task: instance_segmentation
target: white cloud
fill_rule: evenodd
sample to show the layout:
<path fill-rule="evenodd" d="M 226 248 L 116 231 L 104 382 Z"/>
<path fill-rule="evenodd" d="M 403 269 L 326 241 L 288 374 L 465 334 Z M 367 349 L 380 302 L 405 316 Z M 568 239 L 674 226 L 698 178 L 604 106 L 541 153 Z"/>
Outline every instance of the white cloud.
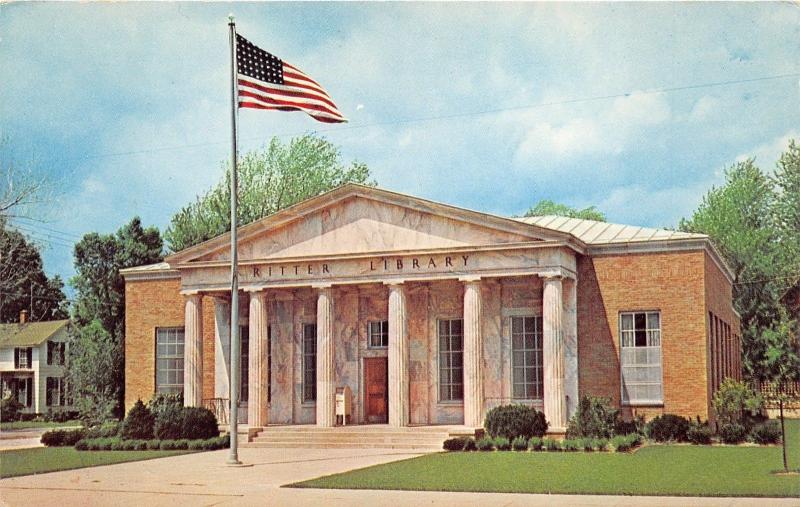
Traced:
<path fill-rule="evenodd" d="M 756 159 L 756 164 L 763 170 L 770 172 L 774 171 L 775 165 L 779 159 L 781 154 L 788 149 L 789 141 L 793 139 L 800 141 L 800 131 L 793 129 L 767 143 L 761 144 L 736 157 L 736 161 L 740 162 L 752 157 Z"/>

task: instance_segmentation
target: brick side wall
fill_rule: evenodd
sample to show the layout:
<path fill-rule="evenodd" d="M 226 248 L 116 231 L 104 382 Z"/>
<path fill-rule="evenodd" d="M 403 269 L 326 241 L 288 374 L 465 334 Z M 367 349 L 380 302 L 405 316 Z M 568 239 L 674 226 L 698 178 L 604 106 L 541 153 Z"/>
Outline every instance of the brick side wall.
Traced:
<path fill-rule="evenodd" d="M 579 393 L 610 397 L 617 406 L 620 402 L 619 325 L 619 313 L 623 311 L 656 310 L 661 312 L 664 399 L 663 407 L 626 407 L 622 412 L 627 415 L 643 414 L 648 418 L 663 412 L 675 413 L 690 417 L 697 415 L 704 419 L 708 417 L 708 393 L 707 388 L 705 294 L 703 285 L 705 264 L 703 251 L 693 252 L 641 254 L 588 257 L 580 256 L 578 260 Z"/>
<path fill-rule="evenodd" d="M 704 258 L 705 270 L 705 302 L 706 310 L 705 314 L 706 336 L 708 347 L 708 386 L 709 418 L 714 421 L 714 415 L 711 402 L 715 390 L 725 377 L 729 376 L 741 380 L 741 340 L 740 321 L 732 306 L 732 286 L 711 257 L 707 253 Z M 715 325 L 711 324 L 711 320 L 715 320 Z"/>
<path fill-rule="evenodd" d="M 180 294 L 180 279 L 126 281 L 125 291 L 126 296 L 125 379 L 125 412 L 139 399 L 148 401 L 155 392 L 155 335 L 157 327 L 184 327 L 184 298 Z M 203 388 L 204 398 L 211 398 L 214 394 L 214 323 L 213 298 L 204 297 L 202 302 L 203 310 L 204 356 L 204 383 Z"/>

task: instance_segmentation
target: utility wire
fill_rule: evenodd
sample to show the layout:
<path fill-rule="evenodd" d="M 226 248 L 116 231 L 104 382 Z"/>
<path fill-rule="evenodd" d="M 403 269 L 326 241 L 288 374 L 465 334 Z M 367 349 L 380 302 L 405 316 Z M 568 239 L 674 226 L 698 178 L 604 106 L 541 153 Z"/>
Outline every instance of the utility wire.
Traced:
<path fill-rule="evenodd" d="M 670 87 L 655 88 L 649 90 L 635 91 L 537 103 L 526 105 L 434 116 L 429 116 L 363 124 L 359 124 L 315 130 L 320 133 L 334 132 L 375 127 L 453 119 L 512 111 L 540 108 L 622 98 L 634 95 L 645 95 L 669 93 L 680 91 L 776 80 L 800 77 L 800 72 L 783 74 L 744 79 L 712 82 Z M 72 158 L 61 159 L 61 161 L 71 161 L 142 154 L 226 144 L 230 141 L 218 141 L 127 151 L 83 156 Z M 281 137 L 301 135 L 306 132 L 281 133 L 276 137 Z M 258 140 L 263 140 L 263 136 L 258 137 L 244 138 L 243 141 Z"/>

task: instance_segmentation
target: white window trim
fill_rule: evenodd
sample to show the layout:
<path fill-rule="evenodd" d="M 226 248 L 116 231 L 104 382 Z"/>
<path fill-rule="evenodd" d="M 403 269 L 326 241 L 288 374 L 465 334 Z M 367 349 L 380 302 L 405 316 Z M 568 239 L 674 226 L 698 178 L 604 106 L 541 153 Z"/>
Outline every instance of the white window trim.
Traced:
<path fill-rule="evenodd" d="M 664 369 L 663 344 L 663 324 L 662 311 L 655 309 L 647 310 L 632 310 L 620 311 L 618 315 L 619 363 L 620 395 L 620 402 L 622 406 L 640 406 L 645 407 L 649 406 L 660 407 L 664 405 Z M 634 315 L 634 334 L 635 332 L 635 313 L 657 313 L 659 322 L 659 346 L 654 346 L 636 347 L 634 335 L 634 346 L 624 348 L 658 348 L 660 351 L 660 363 L 657 367 L 661 367 L 661 375 L 660 382 L 662 398 L 658 400 L 649 399 L 633 400 L 625 400 L 625 384 L 623 376 L 622 352 L 623 346 L 622 315 Z M 648 328 L 648 322 L 645 327 L 646 338 L 649 342 L 649 334 L 648 332 L 656 328 Z M 638 385 L 655 385 L 655 382 L 639 382 Z M 636 367 L 656 367 L 656 365 L 638 365 Z"/>
<path fill-rule="evenodd" d="M 367 348 L 371 350 L 384 350 L 388 349 L 388 320 L 369 320 L 367 323 Z M 386 345 L 377 346 L 372 344 L 372 325 L 377 324 L 381 325 L 385 322 L 387 327 L 386 338 Z M 383 334 L 381 330 L 381 335 Z"/>
<path fill-rule="evenodd" d="M 182 375 L 178 384 L 171 384 L 167 383 L 163 384 L 159 384 L 158 377 L 159 370 L 158 363 L 159 359 L 178 359 L 178 356 L 170 356 L 160 357 L 158 351 L 158 334 L 160 330 L 181 331 L 184 336 L 184 340 L 183 344 L 184 348 L 184 354 L 179 358 L 185 361 L 185 327 L 181 326 L 165 326 L 161 327 L 156 327 L 155 332 L 155 348 L 154 381 L 155 379 L 154 392 L 157 393 L 161 392 L 158 387 L 176 387 L 180 386 L 181 388 L 179 392 L 183 392 L 184 384 L 184 379 Z"/>

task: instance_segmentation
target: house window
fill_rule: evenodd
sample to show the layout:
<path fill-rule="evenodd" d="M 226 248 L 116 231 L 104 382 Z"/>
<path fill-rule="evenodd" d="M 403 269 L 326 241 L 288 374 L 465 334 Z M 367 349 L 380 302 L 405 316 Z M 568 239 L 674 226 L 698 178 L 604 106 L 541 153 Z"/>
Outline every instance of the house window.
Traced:
<path fill-rule="evenodd" d="M 249 326 L 240 326 L 240 366 L 240 391 L 239 401 L 244 402 L 249 400 Z"/>
<path fill-rule="evenodd" d="M 372 321 L 368 323 L 368 348 L 388 348 L 388 321 Z"/>
<path fill-rule="evenodd" d="M 316 359 L 317 331 L 316 324 L 305 324 L 303 328 L 303 383 L 302 390 L 304 402 L 311 402 L 316 400 L 316 384 L 317 370 Z"/>
<path fill-rule="evenodd" d="M 662 368 L 660 312 L 625 312 L 620 314 L 620 326 L 621 348 L 620 354 L 622 398 L 623 403 L 634 404 L 663 404 Z"/>
<path fill-rule="evenodd" d="M 66 344 L 63 342 L 55 342 L 47 341 L 47 364 L 61 366 L 65 364 L 65 350 Z"/>
<path fill-rule="evenodd" d="M 9 397 L 15 398 L 19 403 L 25 407 L 29 407 L 32 405 L 33 391 L 33 378 L 8 378 L 2 380 L 2 392 L 0 397 L 4 398 Z"/>
<path fill-rule="evenodd" d="M 184 348 L 184 328 L 157 328 L 156 333 L 156 392 L 172 394 L 183 392 Z"/>
<path fill-rule="evenodd" d="M 543 381 L 542 317 L 511 317 L 512 353 L 512 398 L 529 400 L 534 399 L 542 399 Z"/>
<path fill-rule="evenodd" d="M 439 401 L 459 401 L 463 399 L 463 319 L 458 319 L 438 320 L 439 364 Z"/>
<path fill-rule="evenodd" d="M 70 404 L 68 397 L 66 380 L 61 377 L 47 377 L 46 382 L 46 402 L 47 406 L 66 406 Z"/>
<path fill-rule="evenodd" d="M 15 348 L 14 359 L 15 365 L 15 369 L 32 369 L 32 348 L 27 347 L 25 348 Z"/>

